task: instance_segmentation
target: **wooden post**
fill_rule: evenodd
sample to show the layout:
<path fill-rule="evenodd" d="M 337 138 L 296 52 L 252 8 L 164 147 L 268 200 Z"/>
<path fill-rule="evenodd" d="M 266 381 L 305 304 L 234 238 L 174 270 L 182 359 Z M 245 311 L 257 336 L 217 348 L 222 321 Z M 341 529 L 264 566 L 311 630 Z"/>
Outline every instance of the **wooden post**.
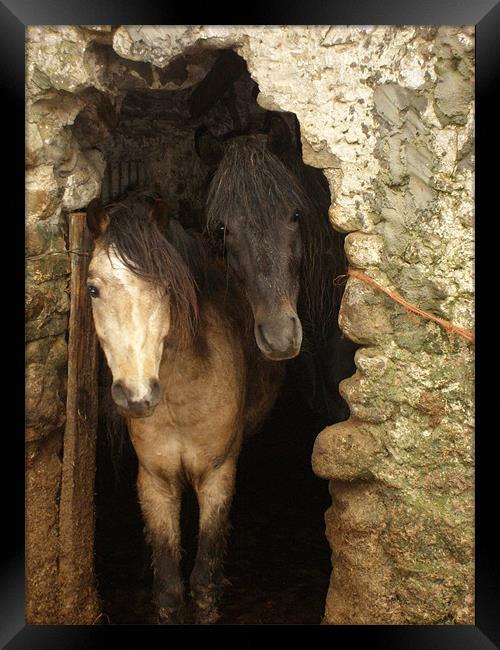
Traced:
<path fill-rule="evenodd" d="M 69 247 L 71 252 L 71 299 L 69 327 L 66 425 L 64 439 L 62 479 L 59 522 L 60 546 L 60 568 L 61 622 L 72 624 L 89 624 L 94 622 L 98 615 L 98 603 L 94 571 L 94 531 L 95 525 L 94 496 L 97 420 L 97 340 L 94 328 L 89 295 L 86 286 L 86 276 L 90 258 L 92 239 L 86 225 L 85 213 L 71 213 L 69 217 Z"/>

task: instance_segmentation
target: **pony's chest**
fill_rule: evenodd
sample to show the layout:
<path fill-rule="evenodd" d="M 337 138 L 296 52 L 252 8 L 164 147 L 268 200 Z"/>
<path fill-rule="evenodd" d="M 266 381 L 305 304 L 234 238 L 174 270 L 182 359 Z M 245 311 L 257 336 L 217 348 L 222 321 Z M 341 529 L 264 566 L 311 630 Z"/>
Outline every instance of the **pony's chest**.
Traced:
<path fill-rule="evenodd" d="M 241 348 L 226 336 L 222 336 L 217 330 L 212 331 L 209 352 L 203 359 L 189 352 L 173 359 L 165 359 L 160 369 L 160 384 L 162 388 L 161 400 L 158 407 L 164 414 L 165 422 L 177 428 L 195 427 L 199 423 L 205 426 L 210 422 L 223 424 L 226 420 L 232 420 L 241 407 L 244 397 L 245 383 L 244 363 Z"/>
<path fill-rule="evenodd" d="M 210 412 L 213 400 L 211 399 L 212 385 L 210 368 L 205 368 L 198 364 L 186 363 L 180 366 L 162 368 L 160 372 L 160 383 L 162 387 L 162 394 L 158 409 L 161 413 L 164 425 L 169 425 L 175 428 L 193 426 Z"/>
<path fill-rule="evenodd" d="M 158 408 L 164 429 L 170 431 L 172 435 L 179 434 L 184 439 L 195 434 L 198 430 L 202 432 L 214 428 L 224 430 L 226 423 L 234 423 L 235 419 L 240 411 L 240 401 L 237 388 L 233 383 L 226 387 L 224 379 L 217 383 L 208 381 L 208 377 L 200 376 L 197 380 L 189 383 L 185 382 L 173 383 L 165 388 Z"/>
<path fill-rule="evenodd" d="M 131 439 L 140 463 L 156 476 L 170 477 L 178 475 L 180 471 L 187 471 L 189 475 L 196 476 L 210 469 L 220 457 L 225 457 L 238 439 L 239 425 L 238 413 L 226 411 L 205 413 L 208 409 L 184 404 L 170 407 L 168 403 L 159 405 L 153 416 L 132 421 L 130 429 Z"/>

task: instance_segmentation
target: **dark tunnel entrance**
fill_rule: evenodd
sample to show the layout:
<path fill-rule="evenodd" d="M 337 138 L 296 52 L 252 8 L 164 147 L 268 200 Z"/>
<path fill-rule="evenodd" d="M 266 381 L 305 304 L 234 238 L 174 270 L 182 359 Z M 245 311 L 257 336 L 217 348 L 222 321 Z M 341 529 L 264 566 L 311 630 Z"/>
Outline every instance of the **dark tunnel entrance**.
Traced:
<path fill-rule="evenodd" d="M 325 534 L 324 514 L 331 502 L 327 482 L 314 475 L 311 466 L 312 449 L 316 436 L 325 426 L 348 418 L 347 406 L 338 396 L 332 395 L 327 409 L 316 408 L 326 388 L 317 380 L 313 397 L 303 394 L 309 366 L 291 363 L 283 389 L 262 430 L 245 442 L 239 459 L 236 490 L 231 511 L 231 527 L 224 573 L 230 582 L 221 605 L 221 624 L 320 624 L 331 572 L 330 549 Z M 183 226 L 199 228 L 203 218 L 203 197 L 207 182 L 207 169 L 195 154 L 195 131 L 202 125 L 218 137 L 262 131 L 269 113 L 257 105 L 258 87 L 247 71 L 245 62 L 233 52 L 225 49 L 212 59 L 211 78 L 191 88 L 176 90 L 130 90 L 123 99 L 118 116 L 113 119 L 112 137 L 99 144 L 100 133 L 95 130 L 95 113 L 81 113 L 73 128 L 81 143 L 100 148 L 107 161 L 102 194 L 103 201 L 117 200 L 128 187 L 153 189 L 169 197 Z M 143 536 L 143 523 L 135 488 L 137 461 L 127 435 L 111 415 L 109 372 L 101 351 L 99 425 L 97 447 L 95 566 L 102 613 L 100 623 L 155 623 L 151 601 L 152 575 L 150 553 Z M 183 500 L 183 562 L 186 578 L 194 560 L 196 545 L 197 499 L 189 492 Z M 354 374 L 353 348 L 347 347 L 345 358 L 337 359 L 335 380 Z M 300 151 L 300 127 L 294 114 L 282 113 L 297 146 Z M 182 62 L 176 61 L 171 73 L 182 78 Z M 343 255 L 343 236 L 338 232 L 338 249 Z M 321 363 L 328 369 L 328 349 Z"/>

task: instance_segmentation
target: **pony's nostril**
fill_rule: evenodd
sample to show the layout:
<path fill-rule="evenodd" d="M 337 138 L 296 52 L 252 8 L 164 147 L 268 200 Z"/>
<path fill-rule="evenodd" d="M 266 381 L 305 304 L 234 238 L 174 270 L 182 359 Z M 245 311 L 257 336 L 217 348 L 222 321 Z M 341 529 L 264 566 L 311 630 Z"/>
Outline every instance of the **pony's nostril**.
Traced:
<path fill-rule="evenodd" d="M 127 407 L 128 403 L 128 399 L 125 390 L 124 386 L 120 380 L 113 382 L 112 387 L 112 396 L 116 404 L 123 407 Z"/>
<path fill-rule="evenodd" d="M 160 396 L 160 384 L 158 380 L 154 379 L 155 380 L 151 380 L 150 384 L 151 394 L 151 401 L 156 404 L 159 400 Z"/>
<path fill-rule="evenodd" d="M 258 330 L 261 337 L 265 344 L 271 348 L 272 348 L 272 346 L 269 342 L 264 332 L 264 328 L 263 328 L 262 324 L 258 324 Z"/>
<path fill-rule="evenodd" d="M 300 320 L 295 316 L 294 315 L 291 319 L 293 324 L 292 335 L 292 341 L 301 341 L 302 337 L 302 332 Z"/>

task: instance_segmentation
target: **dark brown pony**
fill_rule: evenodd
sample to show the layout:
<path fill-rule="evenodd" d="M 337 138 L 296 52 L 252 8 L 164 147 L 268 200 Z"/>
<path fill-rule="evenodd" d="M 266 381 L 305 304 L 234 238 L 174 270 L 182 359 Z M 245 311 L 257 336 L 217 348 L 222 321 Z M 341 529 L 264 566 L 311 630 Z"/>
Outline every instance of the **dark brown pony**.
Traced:
<path fill-rule="evenodd" d="M 302 378 L 303 387 L 311 406 L 330 419 L 345 419 L 346 408 L 338 393 L 338 381 L 354 372 L 353 357 L 355 345 L 343 338 L 338 325 L 338 317 L 342 288 L 336 279 L 346 273 L 347 266 L 343 246 L 344 236 L 333 230 L 328 215 L 330 196 L 328 184 L 321 171 L 303 164 L 300 150 L 294 144 L 288 127 L 277 114 L 271 114 L 267 134 L 232 137 L 218 141 L 206 131 L 200 130 L 197 135 L 197 152 L 213 170 L 207 193 L 206 208 L 206 227 L 213 241 L 219 241 L 224 251 L 228 269 L 241 282 L 253 311 L 255 339 L 262 353 L 270 359 L 288 359 L 299 356 L 292 366 Z"/>
<path fill-rule="evenodd" d="M 230 504 L 234 490 L 236 467 L 244 433 L 255 429 L 267 414 L 277 396 L 282 374 L 281 365 L 265 362 L 257 352 L 250 325 L 252 318 L 245 299 L 226 282 L 225 272 L 210 259 L 202 236 L 188 233 L 165 213 L 165 203 L 143 194 L 135 194 L 106 209 L 95 198 L 87 208 L 87 223 L 95 237 L 95 247 L 89 267 L 88 282 L 96 331 L 113 377 L 112 396 L 126 422 L 138 460 L 137 488 L 154 565 L 154 597 L 160 623 L 182 622 L 184 587 L 180 567 L 180 511 L 183 488 L 189 481 L 197 494 L 200 512 L 197 557 L 190 578 L 190 591 L 196 623 L 212 623 L 218 619 L 218 603 L 224 581 L 222 569 Z"/>

